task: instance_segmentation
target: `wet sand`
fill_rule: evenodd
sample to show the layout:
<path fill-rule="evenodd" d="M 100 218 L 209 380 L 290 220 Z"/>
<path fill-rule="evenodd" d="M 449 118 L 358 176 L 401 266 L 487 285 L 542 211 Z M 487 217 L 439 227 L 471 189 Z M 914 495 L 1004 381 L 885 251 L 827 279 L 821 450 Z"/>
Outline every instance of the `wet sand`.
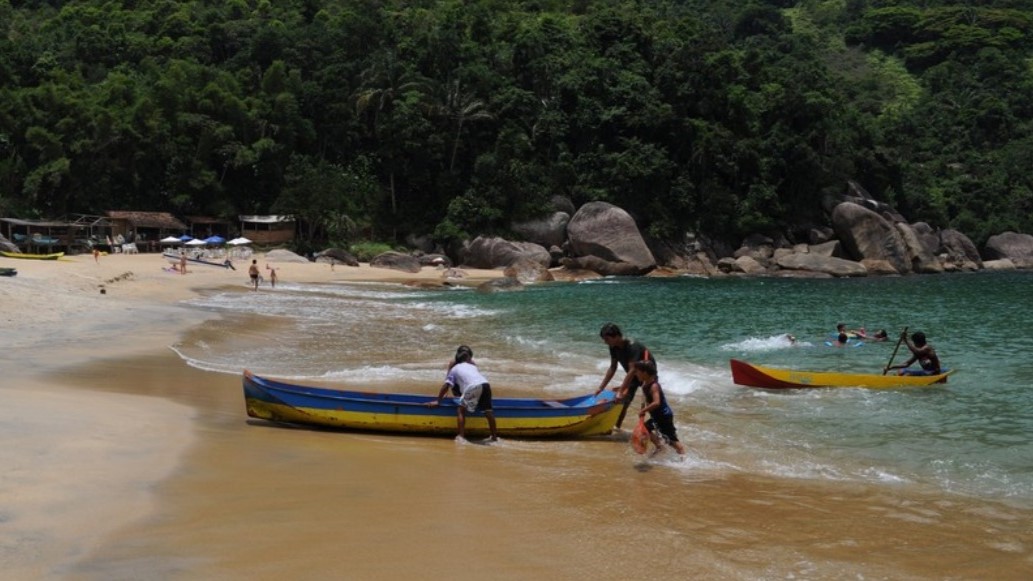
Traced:
<path fill-rule="evenodd" d="M 31 267 L 17 287 L 0 285 L 5 329 L 17 330 L 15 344 L 5 351 L 3 392 L 8 400 L 0 427 L 5 442 L 0 500 L 0 563 L 10 579 L 272 579 L 550 578 L 843 579 L 1028 579 L 1033 568 L 1033 511 L 907 487 L 772 479 L 715 468 L 687 472 L 667 463 L 643 463 L 620 437 L 574 442 L 505 441 L 495 446 L 459 444 L 448 438 L 400 437 L 285 428 L 246 419 L 238 377 L 192 369 L 166 347 L 210 315 L 174 306 L 197 288 L 243 283 L 239 272 L 169 278 L 139 276 L 112 284 L 105 295 L 94 296 L 93 280 L 69 289 L 60 282 L 90 275 L 83 260 L 52 277 L 55 265 Z M 151 263 L 113 255 L 106 267 L 147 272 Z M 37 324 L 30 318 L 42 304 L 63 312 Z"/>

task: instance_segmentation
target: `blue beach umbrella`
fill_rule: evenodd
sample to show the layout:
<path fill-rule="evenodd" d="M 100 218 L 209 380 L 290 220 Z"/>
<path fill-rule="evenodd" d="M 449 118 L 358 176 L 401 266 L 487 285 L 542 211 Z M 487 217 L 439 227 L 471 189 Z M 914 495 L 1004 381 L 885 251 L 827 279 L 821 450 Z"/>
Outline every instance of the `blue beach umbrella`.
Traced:
<path fill-rule="evenodd" d="M 179 239 L 183 242 L 188 242 L 194 239 L 191 235 L 184 234 L 179 237 Z"/>
<path fill-rule="evenodd" d="M 214 235 L 204 240 L 205 243 L 211 245 L 217 245 L 225 243 L 225 240 L 222 236 Z"/>

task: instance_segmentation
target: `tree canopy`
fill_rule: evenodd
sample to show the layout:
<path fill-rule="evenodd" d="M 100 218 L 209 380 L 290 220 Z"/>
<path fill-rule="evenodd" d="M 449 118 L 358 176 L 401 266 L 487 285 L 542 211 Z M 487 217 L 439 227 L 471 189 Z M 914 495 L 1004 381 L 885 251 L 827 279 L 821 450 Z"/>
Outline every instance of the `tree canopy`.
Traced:
<path fill-rule="evenodd" d="M 600 199 L 625 207 L 653 237 L 676 239 L 689 230 L 732 241 L 754 231 L 789 236 L 823 220 L 822 199 L 851 179 L 914 219 L 967 232 L 977 243 L 1002 230 L 1033 230 L 1033 0 L 979 2 L 871 0 L 576 0 L 283 0 L 138 0 L 0 1 L 0 213 L 28 217 L 131 209 L 228 216 L 288 211 L 302 218 L 308 245 L 363 237 L 394 242 L 409 234 L 432 235 L 442 241 L 483 233 L 506 233 L 512 221 L 539 216 L 557 194 L 579 204 Z"/>

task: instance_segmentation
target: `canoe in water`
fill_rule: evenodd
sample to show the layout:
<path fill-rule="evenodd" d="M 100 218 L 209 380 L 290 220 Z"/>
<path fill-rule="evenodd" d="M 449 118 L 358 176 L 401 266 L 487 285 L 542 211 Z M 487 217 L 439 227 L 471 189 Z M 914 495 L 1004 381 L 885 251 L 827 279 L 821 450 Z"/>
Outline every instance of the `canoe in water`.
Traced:
<path fill-rule="evenodd" d="M 888 388 L 921 387 L 944 383 L 953 370 L 936 375 L 924 376 L 909 375 L 853 374 L 849 373 L 806 371 L 767 367 L 732 359 L 730 362 L 734 384 L 771 389 L 829 387 L 858 387 L 880 389 Z"/>

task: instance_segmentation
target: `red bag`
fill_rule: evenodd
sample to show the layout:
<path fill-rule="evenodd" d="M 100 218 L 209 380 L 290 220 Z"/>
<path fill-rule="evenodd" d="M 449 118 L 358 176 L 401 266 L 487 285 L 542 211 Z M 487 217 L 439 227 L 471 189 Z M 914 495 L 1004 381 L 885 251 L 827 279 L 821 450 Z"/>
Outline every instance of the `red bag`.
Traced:
<path fill-rule="evenodd" d="M 639 454 L 644 454 L 646 451 L 650 440 L 649 436 L 649 432 L 645 424 L 644 418 L 640 417 L 638 422 L 631 434 L 631 443 L 634 450 Z"/>

